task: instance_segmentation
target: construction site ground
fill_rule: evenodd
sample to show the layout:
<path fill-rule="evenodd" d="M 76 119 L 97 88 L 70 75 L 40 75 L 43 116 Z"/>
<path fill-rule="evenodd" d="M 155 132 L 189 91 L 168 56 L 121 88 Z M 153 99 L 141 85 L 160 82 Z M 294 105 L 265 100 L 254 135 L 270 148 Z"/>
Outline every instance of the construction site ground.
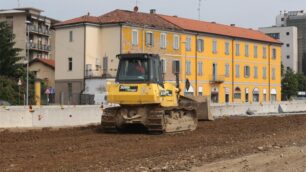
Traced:
<path fill-rule="evenodd" d="M 198 130 L 191 132 L 185 132 L 172 134 L 158 135 L 147 134 L 144 129 L 139 133 L 135 127 L 127 133 L 104 133 L 96 126 L 66 129 L 47 129 L 28 131 L 9 131 L 5 130 L 0 132 L 0 171 L 123 171 L 227 171 L 306 171 L 306 115 L 295 115 L 279 117 L 272 116 L 268 117 L 235 117 L 221 118 L 214 121 L 199 122 Z"/>

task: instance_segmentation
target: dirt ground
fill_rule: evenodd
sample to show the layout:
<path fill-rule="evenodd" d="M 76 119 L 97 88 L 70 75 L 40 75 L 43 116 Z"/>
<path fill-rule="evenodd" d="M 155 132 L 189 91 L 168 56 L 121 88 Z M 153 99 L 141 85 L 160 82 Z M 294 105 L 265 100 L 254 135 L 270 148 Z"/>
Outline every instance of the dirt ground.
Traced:
<path fill-rule="evenodd" d="M 0 171 L 122 171 L 238 171 L 277 171 L 289 169 L 290 165 L 296 167 L 294 171 L 305 171 L 306 133 L 306 115 L 296 115 L 298 116 L 274 117 L 235 117 L 219 119 L 212 122 L 200 122 L 197 130 L 193 132 L 186 132 L 174 134 L 160 135 L 149 135 L 145 133 L 117 133 L 107 134 L 100 131 L 99 127 L 94 126 L 81 128 L 52 130 L 48 129 L 44 129 L 40 131 L 14 132 L 4 131 L 0 133 Z M 237 163 L 243 161 L 241 166 L 237 167 Z M 278 162 L 277 158 L 283 158 L 284 160 Z"/>

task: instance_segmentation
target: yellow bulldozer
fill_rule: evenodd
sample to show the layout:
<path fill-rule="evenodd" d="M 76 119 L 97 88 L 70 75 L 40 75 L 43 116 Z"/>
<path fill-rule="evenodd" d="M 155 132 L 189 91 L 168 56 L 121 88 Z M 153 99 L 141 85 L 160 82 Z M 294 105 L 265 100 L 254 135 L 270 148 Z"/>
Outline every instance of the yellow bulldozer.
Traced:
<path fill-rule="evenodd" d="M 118 131 L 122 130 L 127 126 L 140 124 L 147 128 L 148 131 L 154 133 L 164 133 L 191 130 L 195 130 L 197 127 L 198 119 L 211 119 L 211 115 L 209 109 L 209 102 L 207 98 L 202 96 L 183 96 L 180 94 L 179 83 L 179 70 L 180 66 L 179 61 L 173 64 L 174 73 L 176 77 L 176 85 L 168 82 L 164 82 L 163 77 L 163 67 L 159 55 L 155 54 L 145 54 L 141 53 L 137 54 L 121 54 L 116 56 L 119 58 L 119 65 L 117 71 L 117 75 L 114 83 L 109 84 L 107 87 L 108 94 L 107 99 L 108 103 L 117 104 L 120 106 L 105 108 L 101 120 L 101 124 L 104 131 Z"/>

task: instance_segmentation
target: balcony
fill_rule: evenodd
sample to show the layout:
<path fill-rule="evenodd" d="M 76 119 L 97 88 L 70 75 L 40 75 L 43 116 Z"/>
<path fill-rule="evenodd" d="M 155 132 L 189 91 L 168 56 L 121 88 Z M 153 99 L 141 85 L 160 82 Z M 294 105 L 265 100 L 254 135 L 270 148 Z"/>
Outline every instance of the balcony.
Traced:
<path fill-rule="evenodd" d="M 31 30 L 28 30 L 32 33 L 40 34 L 41 35 L 50 36 L 51 34 L 50 30 L 46 29 L 44 29 L 34 26 L 30 26 L 29 29 Z"/>
<path fill-rule="evenodd" d="M 29 49 L 32 50 L 41 51 L 46 52 L 50 52 L 51 50 L 51 46 L 50 45 L 38 44 L 34 43 L 30 43 Z"/>
<path fill-rule="evenodd" d="M 219 84 L 223 83 L 225 80 L 225 76 L 223 75 L 210 75 L 209 81 L 211 82 L 209 83 Z"/>
<path fill-rule="evenodd" d="M 85 70 L 85 78 L 89 79 L 90 78 L 102 78 L 102 74 L 101 70 L 95 71 L 97 70 Z"/>

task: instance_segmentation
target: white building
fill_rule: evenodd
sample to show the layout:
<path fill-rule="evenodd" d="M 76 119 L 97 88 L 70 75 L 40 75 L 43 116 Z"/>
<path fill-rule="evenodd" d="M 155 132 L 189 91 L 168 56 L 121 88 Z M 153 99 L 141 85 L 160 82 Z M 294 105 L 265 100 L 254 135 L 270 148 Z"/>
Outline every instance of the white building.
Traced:
<path fill-rule="evenodd" d="M 260 31 L 265 33 L 270 36 L 281 41 L 283 43 L 282 48 L 282 62 L 284 66 L 285 69 L 291 68 L 294 72 L 298 72 L 298 32 L 297 27 L 293 26 L 287 27 L 281 27 L 283 26 L 277 27 L 269 27 L 259 28 Z M 281 19 L 279 19 L 280 21 L 281 23 Z"/>

